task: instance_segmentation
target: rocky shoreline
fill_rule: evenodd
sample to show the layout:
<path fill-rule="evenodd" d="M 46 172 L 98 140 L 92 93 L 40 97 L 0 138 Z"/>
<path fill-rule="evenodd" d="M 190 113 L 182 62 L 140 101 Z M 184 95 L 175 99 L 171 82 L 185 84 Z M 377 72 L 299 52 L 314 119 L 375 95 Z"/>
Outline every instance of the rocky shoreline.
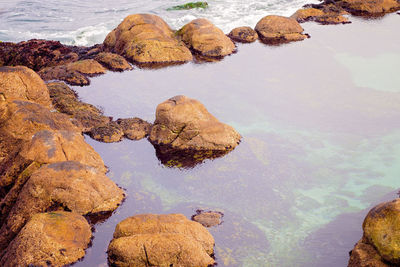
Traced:
<path fill-rule="evenodd" d="M 162 163 L 172 167 L 190 168 L 208 158 L 220 157 L 232 150 L 240 143 L 241 136 L 230 126 L 222 123 L 212 116 L 199 101 L 182 96 L 175 96 L 157 106 L 155 123 L 151 124 L 138 118 L 122 118 L 115 120 L 104 115 L 100 109 L 79 100 L 77 94 L 64 83 L 83 86 L 90 84 L 90 78 L 111 71 L 133 70 L 133 64 L 139 67 L 160 67 L 192 61 L 214 61 L 236 52 L 235 42 L 253 42 L 258 39 L 268 45 L 275 45 L 309 38 L 299 23 L 313 21 L 323 24 L 350 24 L 348 15 L 375 17 L 400 10 L 400 2 L 396 0 L 368 1 L 326 1 L 318 5 L 307 5 L 289 18 L 278 16 L 267 16 L 261 19 L 255 28 L 241 27 L 233 30 L 227 35 L 204 18 L 195 20 L 174 32 L 162 19 L 154 15 L 138 14 L 129 16 L 105 38 L 104 43 L 89 47 L 70 47 L 55 41 L 34 40 L 18 43 L 0 43 L 0 128 L 0 228 L 0 266 L 27 265 L 64 265 L 74 263 L 85 255 L 85 250 L 90 244 L 91 233 L 89 216 L 110 215 L 122 202 L 125 196 L 124 191 L 106 176 L 107 169 L 99 155 L 84 141 L 83 132 L 101 142 L 118 142 L 124 137 L 135 141 L 147 137 L 154 146 Z M 207 230 L 199 223 L 188 220 L 182 215 L 149 215 L 135 215 L 123 221 L 117 227 L 109 247 L 109 263 L 118 266 L 161 266 L 173 264 L 188 266 L 206 266 L 214 264 L 213 254 L 214 240 Z M 399 263 L 396 246 L 398 211 L 396 201 L 380 204 L 369 212 L 363 225 L 364 235 L 351 253 L 349 266 L 394 266 Z M 204 226 L 219 225 L 209 220 L 221 220 L 222 214 L 203 213 L 192 217 L 203 218 Z"/>

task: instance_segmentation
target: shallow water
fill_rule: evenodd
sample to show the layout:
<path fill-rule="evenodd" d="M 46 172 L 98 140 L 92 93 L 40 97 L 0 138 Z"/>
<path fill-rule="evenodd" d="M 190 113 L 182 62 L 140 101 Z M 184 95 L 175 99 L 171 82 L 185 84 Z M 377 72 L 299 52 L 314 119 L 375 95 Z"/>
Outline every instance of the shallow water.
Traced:
<path fill-rule="evenodd" d="M 122 73 L 110 73 L 92 79 L 91 87 L 75 87 L 83 100 L 102 107 L 107 115 L 118 117 L 139 117 L 153 122 L 156 105 L 174 95 L 183 94 L 199 100 L 220 120 L 235 127 L 243 136 L 242 142 L 234 151 L 222 158 L 208 161 L 191 169 L 168 168 L 160 164 L 150 143 L 145 140 L 106 144 L 87 139 L 110 168 L 109 176 L 127 191 L 127 199 L 111 218 L 97 226 L 93 246 L 79 266 L 106 265 L 106 250 L 116 224 L 124 218 L 141 213 L 162 213 L 179 212 L 191 217 L 197 208 L 224 211 L 224 224 L 210 229 L 216 240 L 216 258 L 219 266 L 346 266 L 349 252 L 362 234 L 361 223 L 369 208 L 383 201 L 395 198 L 400 184 L 400 75 L 400 35 L 396 34 L 400 25 L 400 15 L 389 15 L 382 19 L 369 21 L 352 18 L 353 24 L 325 27 L 310 22 L 303 25 L 312 38 L 304 41 L 273 47 L 259 43 L 239 45 L 237 54 L 225 58 L 222 62 L 202 64 L 191 63 L 157 70 L 139 69 Z"/>
<path fill-rule="evenodd" d="M 248 1 L 236 0 L 208 0 L 209 8 L 178 11 L 166 11 L 170 7 L 189 2 L 188 0 L 153 0 L 149 1 L 133 0 L 90 0 L 86 1 L 70 0 L 0 0 L 0 41 L 22 41 L 34 38 L 57 40 L 67 44 L 78 45 L 92 45 L 98 43 L 102 43 L 107 34 L 114 28 L 128 15 L 138 13 L 149 13 L 159 15 L 174 29 L 178 29 L 192 20 L 200 17 L 209 19 L 217 26 L 227 33 L 235 27 L 242 26 L 253 26 L 264 16 L 272 14 L 289 16 L 306 3 L 318 2 L 315 0 L 252 0 Z"/>

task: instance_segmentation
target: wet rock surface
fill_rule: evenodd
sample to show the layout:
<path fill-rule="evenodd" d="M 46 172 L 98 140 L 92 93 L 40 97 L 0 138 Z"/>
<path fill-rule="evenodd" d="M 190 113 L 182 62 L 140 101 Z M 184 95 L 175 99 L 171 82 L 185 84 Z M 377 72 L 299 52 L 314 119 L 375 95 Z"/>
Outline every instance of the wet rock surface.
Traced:
<path fill-rule="evenodd" d="M 299 10 L 294 13 L 291 17 L 301 23 L 309 21 L 313 21 L 317 22 L 321 24 L 342 24 L 351 23 L 348 18 L 342 16 L 348 13 L 342 9 L 333 5 L 323 6 L 314 5 L 320 8 L 315 8 L 311 5 Z"/>
<path fill-rule="evenodd" d="M 369 16 L 381 16 L 387 13 L 396 11 L 400 9 L 400 2 L 396 0 L 334 0 L 334 4 L 341 7 L 349 12 L 354 15 Z M 329 1 L 325 1 L 324 4 L 330 3 Z"/>
<path fill-rule="evenodd" d="M 126 60 L 125 58 L 117 54 L 112 53 L 102 52 L 95 56 L 95 60 L 103 65 L 108 69 L 114 71 L 119 71 L 132 70 L 133 68 Z"/>
<path fill-rule="evenodd" d="M 223 57 L 232 54 L 236 48 L 233 42 L 218 28 L 209 21 L 205 19 L 197 19 L 192 21 L 184 26 L 176 33 L 189 48 L 196 53 L 206 57 L 217 58 Z"/>
<path fill-rule="evenodd" d="M 222 222 L 223 213 L 222 212 L 208 211 L 197 210 L 196 214 L 192 216 L 192 220 L 197 222 L 201 224 L 206 227 L 210 227 L 220 225 Z"/>
<path fill-rule="evenodd" d="M 91 237 L 91 229 L 85 218 L 76 213 L 57 211 L 56 212 L 42 213 L 34 215 L 22 229 L 13 241 L 11 242 L 0 261 L 0 266 L 61 266 L 74 263 L 85 255 L 85 250 L 89 245 Z"/>
<path fill-rule="evenodd" d="M 309 35 L 303 34 L 303 29 L 298 22 L 294 19 L 281 16 L 270 15 L 261 19 L 256 25 L 255 29 L 259 36 L 260 40 L 267 44 L 277 44 L 290 42 L 295 41 L 300 41 L 308 38 Z"/>
<path fill-rule="evenodd" d="M 109 143 L 121 141 L 124 135 L 124 133 L 122 129 L 118 123 L 114 122 L 109 122 L 108 124 L 97 127 L 92 128 L 88 133 L 90 137 L 98 141 Z"/>
<path fill-rule="evenodd" d="M 151 124 L 139 118 L 133 118 L 121 119 L 121 118 L 116 121 L 121 128 L 123 132 L 125 137 L 132 140 L 140 140 L 149 135 L 151 128 Z"/>
<path fill-rule="evenodd" d="M 255 41 L 258 39 L 258 35 L 256 31 L 249 27 L 240 27 L 233 29 L 228 35 L 228 37 L 232 39 L 233 41 L 245 43 L 250 43 Z"/>
<path fill-rule="evenodd" d="M 195 266 L 208 266 L 214 264 L 214 260 L 209 256 L 213 254 L 214 240 L 210 233 L 202 226 L 198 223 L 188 220 L 184 215 L 180 214 L 157 215 L 151 214 L 144 214 L 131 217 L 124 220 L 117 225 L 114 234 L 114 238 L 111 242 L 108 249 L 109 260 L 110 264 L 117 266 Z"/>
<path fill-rule="evenodd" d="M 355 245 L 354 249 L 350 253 L 350 257 L 348 267 L 392 267 L 396 266 L 389 263 L 384 262 L 384 261 L 375 248 L 370 244 L 369 245 L 368 241 L 363 238 Z"/>
<path fill-rule="evenodd" d="M 166 63 L 184 62 L 192 60 L 192 56 L 190 52 L 183 43 L 179 42 L 175 37 L 174 33 L 166 23 L 159 16 L 148 14 L 134 14 L 125 18 L 118 27 L 108 34 L 104 42 L 106 49 L 121 55 L 134 62 L 139 63 Z"/>
<path fill-rule="evenodd" d="M 15 100 L 15 99 L 32 101 L 41 104 L 45 106 L 50 106 L 50 101 L 49 94 L 47 90 L 46 86 L 42 79 L 32 70 L 26 67 L 22 66 L 15 67 L 0 67 L 0 96 L 5 100 Z"/>

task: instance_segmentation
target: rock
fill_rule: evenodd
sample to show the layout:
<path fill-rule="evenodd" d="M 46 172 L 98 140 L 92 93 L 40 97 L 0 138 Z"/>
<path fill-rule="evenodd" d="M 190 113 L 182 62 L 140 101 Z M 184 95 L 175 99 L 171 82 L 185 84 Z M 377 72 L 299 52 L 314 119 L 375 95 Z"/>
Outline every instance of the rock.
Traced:
<path fill-rule="evenodd" d="M 34 40 L 24 41 L 16 44 L 5 42 L 0 42 L 0 62 L 3 62 L 3 66 L 14 66 L 21 65 L 26 66 L 36 71 L 38 71 L 43 68 L 70 63 L 78 60 L 79 56 L 71 48 L 61 44 L 60 42 L 56 41 L 41 40 L 33 39 Z"/>
<path fill-rule="evenodd" d="M 66 66 L 68 70 L 72 71 L 76 71 L 82 74 L 90 76 L 93 76 L 106 73 L 106 70 L 100 63 L 93 59 L 85 59 L 87 60 L 82 60 L 71 63 L 67 65 Z"/>
<path fill-rule="evenodd" d="M 281 16 L 271 15 L 263 18 L 258 22 L 255 28 L 257 32 L 259 37 L 264 43 L 271 44 L 276 44 L 289 42 L 294 41 L 299 41 L 308 38 L 308 35 L 302 33 L 304 30 L 297 21 L 291 18 L 283 17 Z"/>
<path fill-rule="evenodd" d="M 81 86 L 88 85 L 90 84 L 90 80 L 84 75 L 77 71 L 71 70 L 67 68 L 67 65 L 60 65 L 62 66 L 51 67 L 45 68 L 39 71 L 38 73 L 42 79 L 46 81 L 57 80 L 65 81 L 67 83 L 71 85 L 76 85 Z"/>
<path fill-rule="evenodd" d="M 117 225 L 114 234 L 114 238 L 111 242 L 108 249 L 109 260 L 110 264 L 117 266 L 208 266 L 214 264 L 214 260 L 209 255 L 213 254 L 214 239 L 208 231 L 198 223 L 188 220 L 183 214 L 154 215 L 152 214 L 144 214 L 131 217 L 124 220 Z"/>
<path fill-rule="evenodd" d="M 108 69 L 114 71 L 118 71 L 131 70 L 133 69 L 131 65 L 126 61 L 126 59 L 121 56 L 117 54 L 105 52 L 103 52 L 96 55 L 95 60 L 102 64 L 103 65 Z"/>
<path fill-rule="evenodd" d="M 75 161 L 65 161 L 45 165 L 33 173 L 23 187 L 14 206 L 12 208 L 7 218 L 0 228 L 0 251 L 4 249 L 8 244 L 18 233 L 26 222 L 35 214 L 51 210 L 62 209 L 84 215 L 101 213 L 115 210 L 122 201 L 124 197 L 123 190 L 117 187 L 113 181 L 112 181 L 101 172 L 94 168 Z"/>
<path fill-rule="evenodd" d="M 210 227 L 220 225 L 222 222 L 223 213 L 219 212 L 207 211 L 197 210 L 196 214 L 192 216 L 192 220 L 197 222 L 201 224 L 206 227 Z"/>
<path fill-rule="evenodd" d="M 370 210 L 365 219 L 363 225 L 364 235 L 369 244 L 373 245 L 384 260 L 397 265 L 400 264 L 400 199 L 397 199 L 390 202 L 381 203 Z"/>
<path fill-rule="evenodd" d="M 12 266 L 62 266 L 71 264 L 77 261 L 85 255 L 85 250 L 89 245 L 91 237 L 91 229 L 85 218 L 78 214 L 69 212 L 57 211 L 56 212 L 42 213 L 34 215 L 9 245 L 3 257 L 1 258 L 0 265 L 5 267 Z"/>
<path fill-rule="evenodd" d="M 236 49 L 234 44 L 220 29 L 215 26 L 209 21 L 205 19 L 195 19 L 181 28 L 176 34 L 181 37 L 184 43 L 193 51 L 203 56 L 210 57 L 221 57 L 229 55 L 233 53 Z"/>
<path fill-rule="evenodd" d="M 111 51 L 121 55 L 137 63 L 161 63 L 165 62 L 170 63 L 192 61 L 192 56 L 189 50 L 180 42 L 176 39 L 174 33 L 164 21 L 159 16 L 148 14 L 135 14 L 125 18 L 118 27 L 108 34 L 104 42 L 105 48 Z"/>
<path fill-rule="evenodd" d="M 117 142 L 121 141 L 124 135 L 124 133 L 118 123 L 114 122 L 111 122 L 106 125 L 92 128 L 88 133 L 89 134 L 91 138 L 95 139 L 95 140 L 107 143 Z"/>
<path fill-rule="evenodd" d="M 110 117 L 104 116 L 102 111 L 96 107 L 90 104 L 82 102 L 78 98 L 77 94 L 70 88 L 62 82 L 55 82 L 53 83 L 48 83 L 47 85 L 53 105 L 58 111 L 67 114 L 71 116 L 77 120 L 82 124 L 83 128 L 83 132 L 89 132 L 92 128 L 106 125 L 111 121 Z"/>
<path fill-rule="evenodd" d="M 26 67 L 22 66 L 18 66 L 16 67 L 0 67 L 0 96 L 7 100 L 15 100 L 15 99 L 32 101 L 45 106 L 50 106 L 50 101 L 48 89 L 42 79 L 32 70 Z"/>
<path fill-rule="evenodd" d="M 343 8 L 349 12 L 354 15 L 377 16 L 379 16 L 385 13 L 394 12 L 400 9 L 400 2 L 396 0 L 334 0 L 334 4 Z M 326 1 L 326 5 L 331 2 Z"/>
<path fill-rule="evenodd" d="M 317 22 L 321 24 L 342 24 L 351 23 L 347 17 L 341 16 L 347 12 L 343 12 L 331 11 L 324 9 L 320 9 L 310 7 L 306 8 L 300 9 L 294 13 L 291 17 L 292 18 L 296 20 L 300 23 L 306 22 L 309 21 L 313 21 Z"/>
<path fill-rule="evenodd" d="M 185 4 L 174 6 L 172 7 L 167 9 L 167 11 L 178 10 L 188 10 L 192 9 L 199 8 L 205 9 L 208 8 L 208 3 L 206 2 L 190 2 Z"/>
<path fill-rule="evenodd" d="M 174 149 L 183 150 L 207 150 L 225 151 L 234 149 L 239 144 L 241 136 L 230 126 L 220 122 L 212 115 L 206 109 L 199 101 L 181 95 L 173 97 L 158 105 L 156 111 L 156 118 L 150 134 L 150 141 L 156 145 L 165 145 L 170 146 Z"/>
<path fill-rule="evenodd" d="M 256 31 L 249 27 L 240 27 L 233 29 L 228 35 L 228 37 L 232 39 L 233 41 L 245 43 L 250 43 L 255 41 L 258 39 L 258 35 Z"/>
<path fill-rule="evenodd" d="M 116 121 L 119 125 L 123 131 L 125 137 L 132 140 L 139 140 L 149 135 L 150 131 L 152 125 L 149 123 L 139 118 L 129 118 L 127 119 L 119 119 Z"/>
<path fill-rule="evenodd" d="M 348 265 L 348 267 L 388 267 L 395 266 L 384 262 L 383 260 L 374 247 L 371 245 L 363 238 L 356 244 L 354 248 L 350 253 L 350 257 Z"/>

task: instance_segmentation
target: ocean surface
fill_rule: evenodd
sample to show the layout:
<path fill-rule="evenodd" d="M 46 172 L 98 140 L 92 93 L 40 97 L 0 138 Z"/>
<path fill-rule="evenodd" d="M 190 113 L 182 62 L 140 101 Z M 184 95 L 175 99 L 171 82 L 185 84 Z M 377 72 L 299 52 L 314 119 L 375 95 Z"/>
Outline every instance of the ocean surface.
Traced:
<path fill-rule="evenodd" d="M 346 267 L 349 258 L 348 253 L 362 236 L 362 221 L 370 208 L 381 202 L 397 198 L 400 185 L 400 66 L 400 15 L 392 14 L 380 19 L 368 20 L 351 17 L 353 23 L 348 25 L 323 26 L 308 22 L 302 25 L 311 38 L 304 41 L 278 46 L 268 46 L 258 42 L 252 44 L 238 45 L 238 52 L 220 62 L 199 64 L 192 63 L 155 70 L 135 68 L 131 71 L 120 73 L 111 72 L 91 79 L 91 85 L 86 87 L 74 87 L 81 99 L 102 108 L 106 114 L 115 118 L 139 117 L 152 122 L 157 104 L 175 95 L 183 94 L 201 101 L 218 119 L 235 127 L 243 137 L 241 144 L 226 156 L 184 169 L 167 167 L 160 163 L 153 147 L 147 140 L 134 141 L 126 140 L 111 144 L 100 143 L 86 137 L 87 142 L 101 155 L 110 171 L 107 175 L 126 191 L 127 199 L 108 219 L 96 225 L 92 247 L 88 249 L 85 258 L 73 266 L 107 266 L 107 248 L 117 223 L 130 216 L 142 213 L 182 213 L 189 217 L 198 209 L 222 211 L 224 216 L 222 225 L 209 228 L 216 241 L 215 249 L 218 266 L 319 267 Z M 305 3 L 301 1 L 209 1 L 210 10 L 168 11 L 165 9 L 184 1 L 96 1 L 0 1 L 0 39 L 14 41 L 36 38 L 56 39 L 65 43 L 87 45 L 97 43 L 128 14 L 142 12 L 160 14 L 174 29 L 197 17 L 207 17 L 226 32 L 236 26 L 246 25 L 253 26 L 262 17 L 269 14 L 289 15 Z"/>
<path fill-rule="evenodd" d="M 318 1 L 316 0 L 258 0 L 254 1 L 232 0 L 208 0 L 209 8 L 178 11 L 166 11 L 170 7 L 189 2 L 184 0 L 112 0 L 89 0 L 85 1 L 71 0 L 0 0 L 0 41 L 21 41 L 34 38 L 58 40 L 66 44 L 87 46 L 103 42 L 105 36 L 123 20 L 127 15 L 138 13 L 149 13 L 159 15 L 174 29 L 178 29 L 192 20 L 200 17 L 209 19 L 226 33 L 238 26 L 249 26 L 254 27 L 263 16 L 272 14 L 289 16 L 304 4 Z"/>

